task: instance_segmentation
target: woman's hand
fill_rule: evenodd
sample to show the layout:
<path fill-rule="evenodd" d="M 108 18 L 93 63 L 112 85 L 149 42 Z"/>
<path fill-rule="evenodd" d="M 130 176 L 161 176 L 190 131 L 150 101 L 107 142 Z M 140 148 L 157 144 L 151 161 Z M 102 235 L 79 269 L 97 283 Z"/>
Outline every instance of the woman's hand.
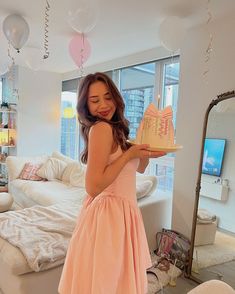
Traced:
<path fill-rule="evenodd" d="M 161 151 L 152 151 L 148 150 L 149 146 L 148 144 L 142 144 L 140 145 L 134 145 L 130 147 L 127 151 L 130 159 L 139 158 L 141 159 L 156 158 L 166 155 L 166 153 Z"/>

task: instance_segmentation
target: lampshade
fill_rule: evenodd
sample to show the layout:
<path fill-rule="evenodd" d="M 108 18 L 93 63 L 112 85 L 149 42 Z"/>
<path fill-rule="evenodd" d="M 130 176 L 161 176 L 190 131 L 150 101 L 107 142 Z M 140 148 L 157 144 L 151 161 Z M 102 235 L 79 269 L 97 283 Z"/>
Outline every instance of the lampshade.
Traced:
<path fill-rule="evenodd" d="M 73 118 L 75 116 L 75 112 L 73 108 L 71 107 L 66 107 L 65 109 L 64 107 L 63 113 L 63 117 L 69 119 Z"/>

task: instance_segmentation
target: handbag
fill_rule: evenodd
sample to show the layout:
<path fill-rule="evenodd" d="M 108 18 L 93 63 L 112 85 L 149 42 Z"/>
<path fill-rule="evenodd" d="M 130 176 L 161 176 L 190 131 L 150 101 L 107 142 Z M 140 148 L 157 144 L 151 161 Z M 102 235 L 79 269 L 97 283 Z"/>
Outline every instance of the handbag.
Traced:
<path fill-rule="evenodd" d="M 161 257 L 165 257 L 168 259 L 179 268 L 182 270 L 186 271 L 188 266 L 189 260 L 189 252 L 191 244 L 190 240 L 182 234 L 176 231 L 168 229 L 163 228 L 162 231 L 157 233 L 156 236 L 157 247 L 155 251 L 154 250 L 155 254 Z"/>

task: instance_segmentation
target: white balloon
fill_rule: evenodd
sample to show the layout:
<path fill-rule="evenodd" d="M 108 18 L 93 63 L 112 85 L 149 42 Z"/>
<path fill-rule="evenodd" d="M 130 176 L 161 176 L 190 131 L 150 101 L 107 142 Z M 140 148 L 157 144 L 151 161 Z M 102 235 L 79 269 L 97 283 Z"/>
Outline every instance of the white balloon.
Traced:
<path fill-rule="evenodd" d="M 159 30 L 159 35 L 162 45 L 167 49 L 173 52 L 179 49 L 181 46 L 186 34 L 186 30 L 184 25 L 182 21 L 179 17 L 174 16 L 166 18 L 160 25 Z"/>
<path fill-rule="evenodd" d="M 20 50 L 26 42 L 29 36 L 29 28 L 28 24 L 22 16 L 15 14 L 11 14 L 6 17 L 3 22 L 3 31 L 6 37 L 13 47 L 19 52 L 19 48 Z"/>
<path fill-rule="evenodd" d="M 97 22 L 97 13 L 94 8 L 89 5 L 85 3 L 80 3 L 78 8 L 74 9 L 75 10 L 70 10 L 68 14 L 68 22 L 72 29 L 73 28 L 76 32 L 81 33 L 87 33 L 91 31 L 95 26 Z"/>

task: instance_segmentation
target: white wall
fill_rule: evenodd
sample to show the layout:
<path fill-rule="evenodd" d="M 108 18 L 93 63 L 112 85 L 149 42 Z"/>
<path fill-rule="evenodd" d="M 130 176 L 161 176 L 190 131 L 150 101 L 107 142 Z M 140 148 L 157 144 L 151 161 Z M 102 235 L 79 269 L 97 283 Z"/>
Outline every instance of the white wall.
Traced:
<path fill-rule="evenodd" d="M 169 57 L 169 51 L 163 48 L 163 47 L 160 47 L 149 50 L 148 50 L 134 54 L 124 57 L 108 61 L 101 64 L 99 64 L 92 66 L 84 68 L 84 75 L 98 71 L 104 72 L 107 71 L 121 68 L 131 66 L 138 64 L 149 62 L 164 58 Z M 63 74 L 62 80 L 67 80 L 77 78 L 79 77 L 79 73 L 77 69 L 76 71 L 69 72 L 64 74 Z"/>
<path fill-rule="evenodd" d="M 199 206 L 206 209 L 217 216 L 219 220 L 218 227 L 235 233 L 234 211 L 235 209 L 235 132 L 234 128 L 235 122 L 235 113 L 225 112 L 219 113 L 214 111 L 210 113 L 209 122 L 207 130 L 207 137 L 212 138 L 222 138 L 227 140 L 226 145 L 222 170 L 221 179 L 228 179 L 229 183 L 229 188 L 228 197 L 227 201 L 223 202 L 208 198 L 204 197 L 200 197 L 200 201 Z M 203 175 L 205 179 L 208 175 Z M 218 177 L 209 177 L 215 179 Z M 235 98 L 231 99 L 235 100 Z"/>
<path fill-rule="evenodd" d="M 18 76 L 19 98 L 18 104 L 17 125 L 17 156 L 30 156 L 44 154 L 50 154 L 52 151 L 60 149 L 60 115 L 61 93 L 62 82 L 61 81 L 61 74 L 38 71 L 35 72 L 29 69 L 23 67 L 19 67 Z"/>
<path fill-rule="evenodd" d="M 178 111 L 177 116 L 177 131 L 176 138 L 178 143 L 185 147 L 182 151 L 177 152 L 175 163 L 175 174 L 172 227 L 190 237 L 195 197 L 195 191 L 200 153 L 202 130 L 203 120 L 206 108 L 211 100 L 221 93 L 226 92 L 235 88 L 234 70 L 235 66 L 235 39 L 233 38 L 235 25 L 235 18 L 226 16 L 226 18 L 210 24 L 213 37 L 213 49 L 209 63 L 209 71 L 206 79 L 202 76 L 205 69 L 205 51 L 209 42 L 208 27 L 205 25 L 193 30 L 189 31 L 184 45 L 181 50 L 180 59 L 181 69 Z"/>

